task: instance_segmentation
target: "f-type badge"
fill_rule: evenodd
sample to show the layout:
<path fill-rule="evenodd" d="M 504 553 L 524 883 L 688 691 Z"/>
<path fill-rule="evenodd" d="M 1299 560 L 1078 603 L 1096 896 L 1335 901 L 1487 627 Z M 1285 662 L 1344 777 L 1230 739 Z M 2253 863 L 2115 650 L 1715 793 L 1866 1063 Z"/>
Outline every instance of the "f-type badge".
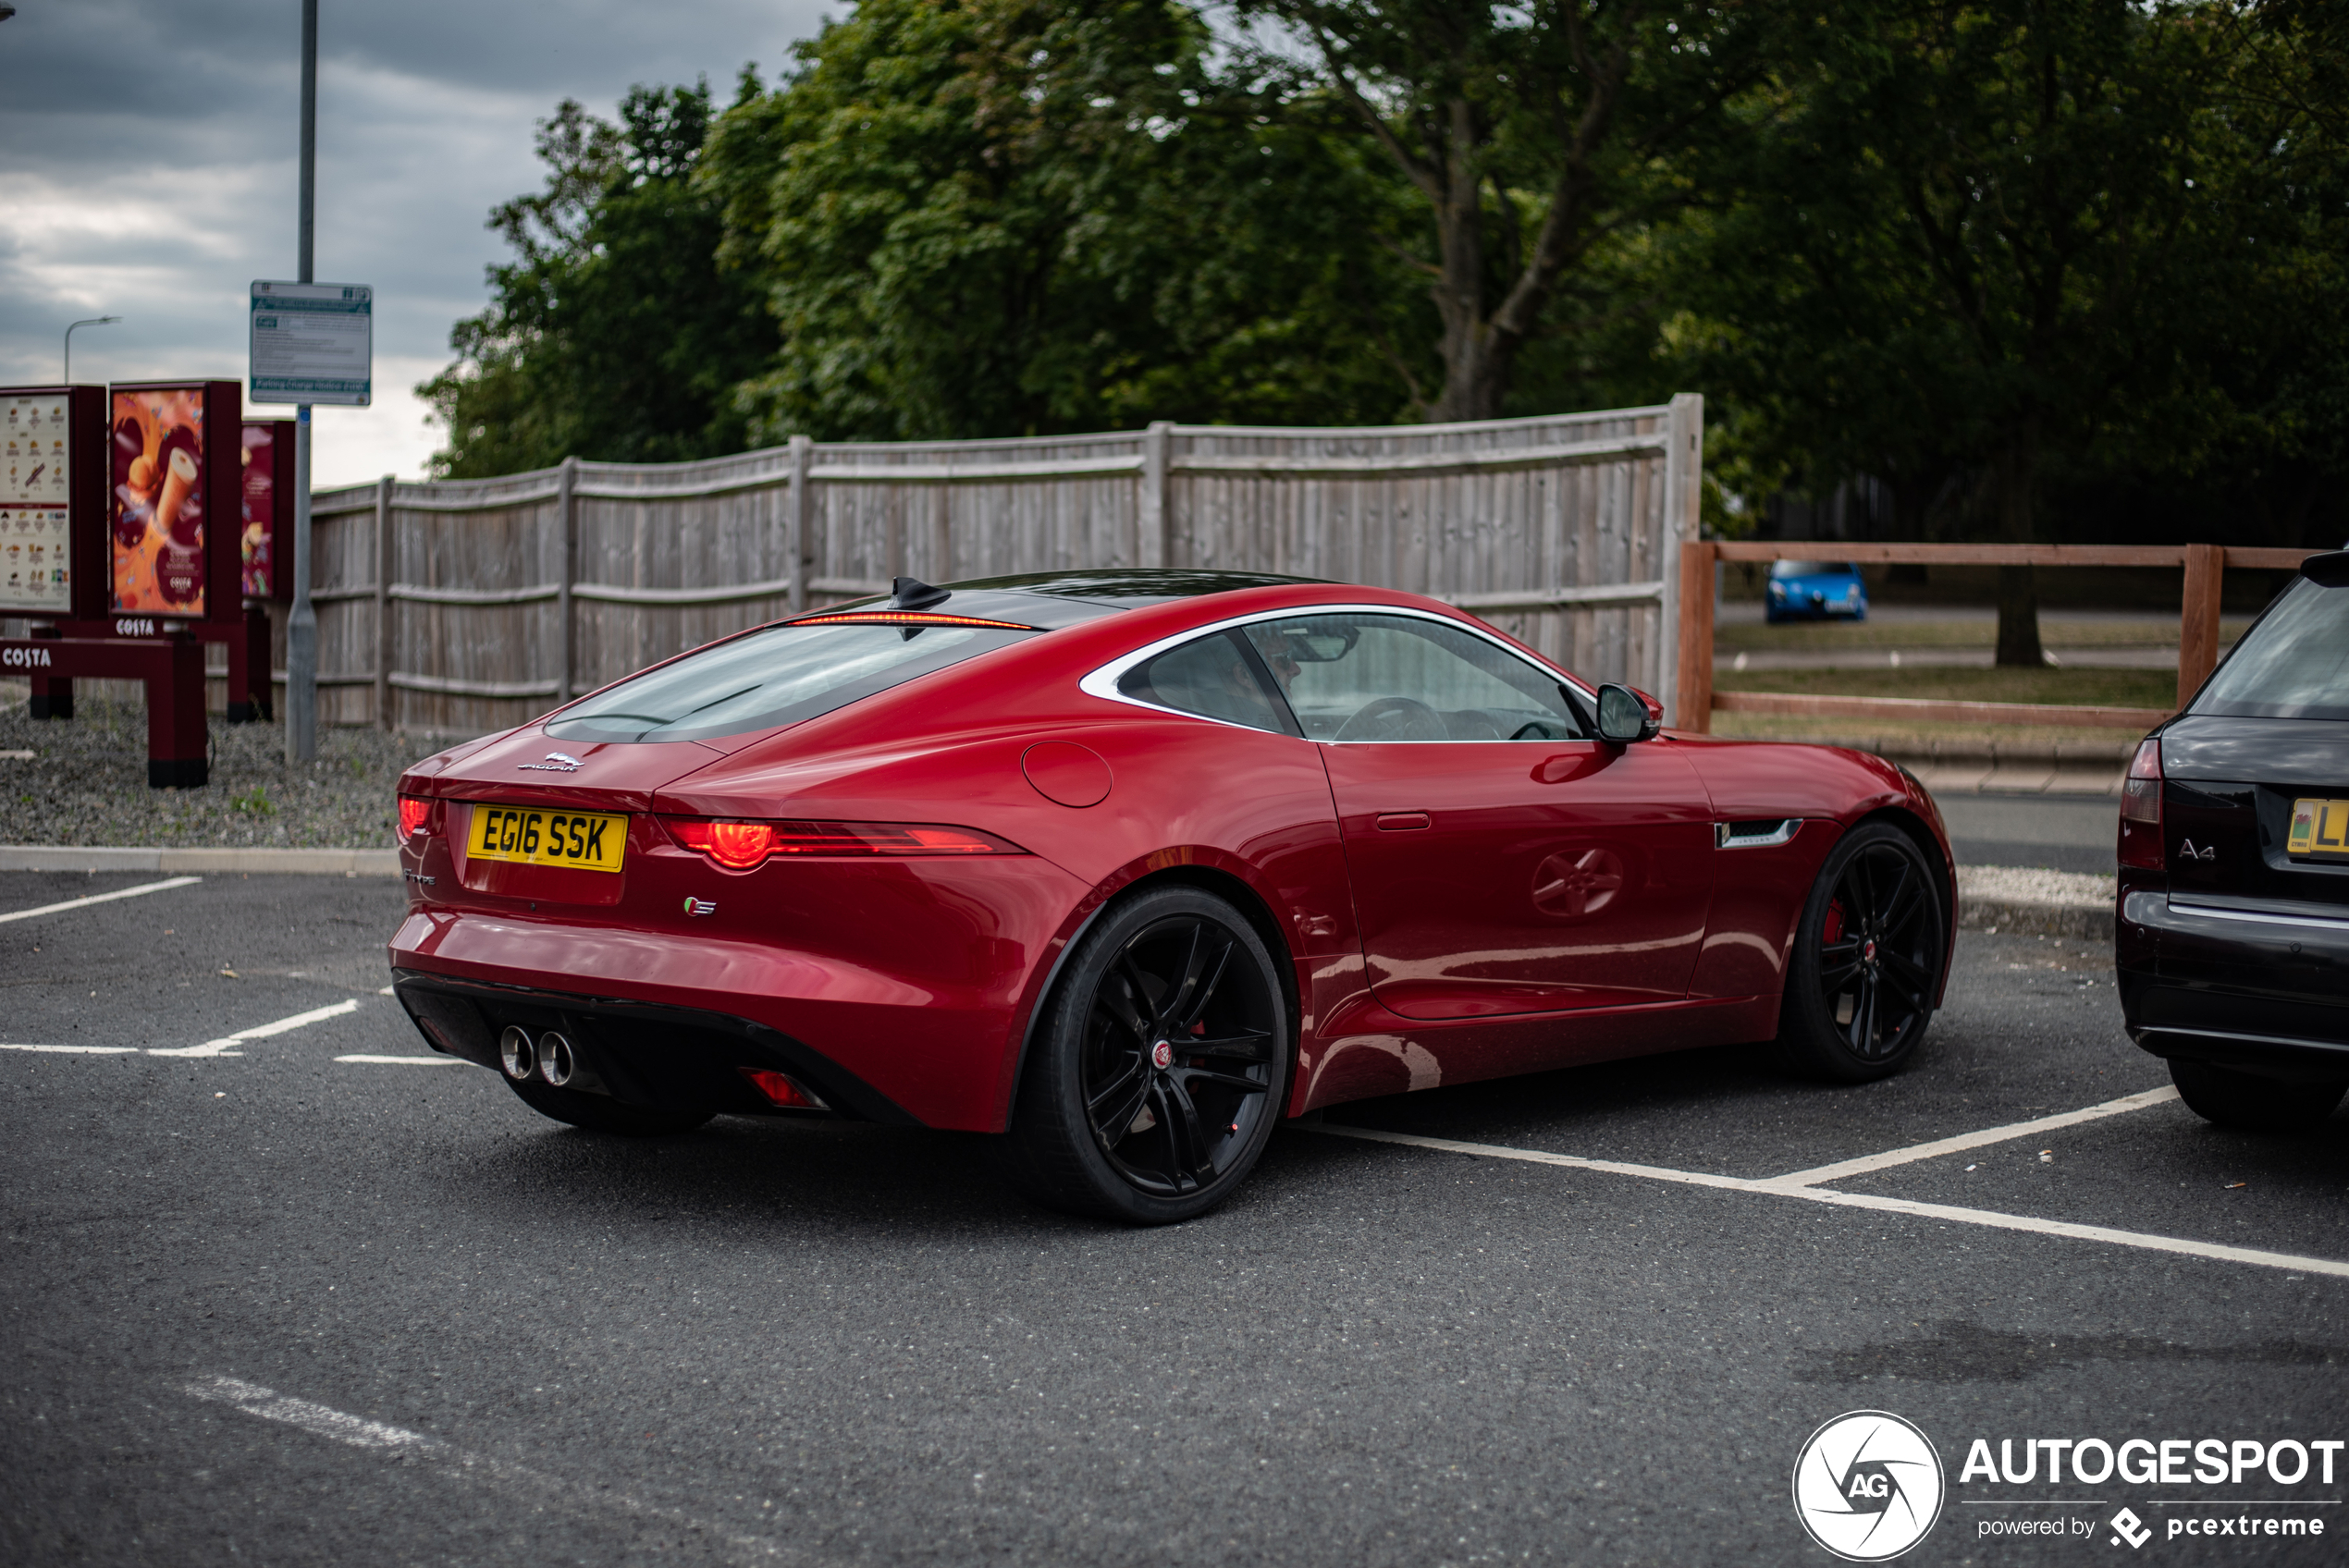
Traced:
<path fill-rule="evenodd" d="M 580 760 L 562 752 L 549 752 L 543 762 L 517 765 L 520 770 L 531 770 L 575 772 L 583 766 Z"/>

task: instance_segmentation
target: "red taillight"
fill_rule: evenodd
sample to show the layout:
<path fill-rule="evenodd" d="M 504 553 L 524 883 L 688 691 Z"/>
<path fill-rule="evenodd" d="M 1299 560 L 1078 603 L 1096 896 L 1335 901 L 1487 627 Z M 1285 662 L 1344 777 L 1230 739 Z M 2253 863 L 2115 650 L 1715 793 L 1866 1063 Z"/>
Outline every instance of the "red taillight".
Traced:
<path fill-rule="evenodd" d="M 2149 738 L 2141 743 L 2129 767 L 2121 807 L 2117 857 L 2120 865 L 2158 871 L 2164 868 L 2161 806 L 2162 773 L 2158 738 Z"/>
<path fill-rule="evenodd" d="M 807 1093 L 787 1075 L 774 1071 L 742 1066 L 740 1072 L 775 1106 L 785 1109 L 825 1109 L 822 1102 Z"/>
<path fill-rule="evenodd" d="M 431 826 L 436 802 L 428 799 L 403 796 L 399 798 L 400 838 L 403 840 L 419 833 L 427 831 Z"/>
<path fill-rule="evenodd" d="M 750 869 L 777 855 L 847 857 L 1000 854 L 1024 854 L 1024 850 L 998 838 L 971 828 L 937 825 L 663 818 L 671 838 L 683 848 L 703 853 L 729 869 Z"/>

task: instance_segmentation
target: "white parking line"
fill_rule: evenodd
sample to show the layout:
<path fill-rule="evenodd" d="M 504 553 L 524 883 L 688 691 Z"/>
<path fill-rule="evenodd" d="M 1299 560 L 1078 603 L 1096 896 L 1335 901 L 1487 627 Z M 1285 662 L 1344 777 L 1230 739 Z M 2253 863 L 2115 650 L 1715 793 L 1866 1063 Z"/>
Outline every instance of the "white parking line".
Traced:
<path fill-rule="evenodd" d="M 0 1043 L 0 1049 L 42 1053 L 80 1054 L 136 1054 L 140 1047 Z"/>
<path fill-rule="evenodd" d="M 1785 1179 L 1753 1180 L 1390 1132 L 1326 1122 L 1294 1124 L 1307 1131 L 1457 1154 L 1634 1176 L 1652 1180 L 2088 1241 L 2147 1250 L 2349 1279 L 2349 1263 L 2048 1219 L 1787 1183 Z"/>
<path fill-rule="evenodd" d="M 20 911 L 0 913 L 0 924 L 32 918 L 108 901 L 148 894 L 191 885 L 201 881 L 199 876 L 187 876 Z"/>
<path fill-rule="evenodd" d="M 720 1544 L 728 1557 L 741 1562 L 818 1562 L 814 1555 L 765 1537 L 733 1534 L 681 1512 L 655 1505 L 605 1486 L 587 1486 L 494 1457 L 471 1452 L 429 1435 L 376 1422 L 232 1378 L 214 1376 L 184 1384 L 181 1391 L 197 1399 L 225 1404 L 243 1414 L 294 1427 L 324 1439 L 437 1471 L 445 1476 L 487 1486 L 537 1507 L 556 1502 L 572 1506 L 589 1505 L 677 1525 Z"/>
<path fill-rule="evenodd" d="M 335 1061 L 343 1063 L 441 1065 L 467 1065 L 457 1058 L 438 1056 L 349 1054 L 336 1057 Z"/>
<path fill-rule="evenodd" d="M 1773 1186 L 1805 1187 L 2003 1142 L 2030 1136 L 2176 1100 L 2179 1096 L 2175 1087 L 2167 1085 L 2079 1109 L 2023 1122 L 2013 1123 L 1794 1172 L 1769 1180 Z"/>
<path fill-rule="evenodd" d="M 151 1049 L 146 1053 L 159 1057 L 201 1058 L 242 1054 L 232 1047 L 249 1041 L 274 1036 L 333 1018 L 355 1012 L 361 1004 L 356 998 L 237 1032 L 231 1035 L 190 1047 Z"/>

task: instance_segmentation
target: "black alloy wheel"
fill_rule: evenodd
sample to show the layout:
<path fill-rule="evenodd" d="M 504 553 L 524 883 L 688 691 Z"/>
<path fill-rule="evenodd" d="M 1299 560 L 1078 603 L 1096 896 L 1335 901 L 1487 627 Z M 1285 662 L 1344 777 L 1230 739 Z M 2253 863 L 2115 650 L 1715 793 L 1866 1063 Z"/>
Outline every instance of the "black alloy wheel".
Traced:
<path fill-rule="evenodd" d="M 1193 887 L 1148 890 L 1103 914 L 1072 954 L 1034 1033 L 1003 1153 L 1015 1185 L 1049 1207 L 1140 1223 L 1165 1223 L 1190 1218 L 1222 1203 L 1252 1169 L 1281 1114 L 1287 1068 L 1287 1011 L 1272 955 L 1253 927 L 1228 901 Z"/>
<path fill-rule="evenodd" d="M 1913 1054 L 1931 1019 L 1948 949 L 1946 894 L 1917 843 L 1896 827 L 1877 822 L 1851 831 L 1830 853 L 1806 900 L 1788 972 L 1777 1045 L 1784 1065 L 1802 1074 L 1843 1083 L 1865 1082 L 1895 1072 Z"/>

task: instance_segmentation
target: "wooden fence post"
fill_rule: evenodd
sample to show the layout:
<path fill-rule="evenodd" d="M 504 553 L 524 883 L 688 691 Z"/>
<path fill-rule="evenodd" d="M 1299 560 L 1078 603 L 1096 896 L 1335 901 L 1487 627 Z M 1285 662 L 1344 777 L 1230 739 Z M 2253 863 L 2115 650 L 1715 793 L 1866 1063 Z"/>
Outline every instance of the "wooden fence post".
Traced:
<path fill-rule="evenodd" d="M 1173 422 L 1153 420 L 1145 430 L 1138 516 L 1137 565 L 1147 569 L 1169 565 L 1167 494 L 1170 476 L 1168 459 Z"/>
<path fill-rule="evenodd" d="M 2182 709 L 2208 677 L 2217 663 L 2224 565 L 2224 548 L 2215 545 L 2191 544 L 2185 546 L 2178 674 L 2177 704 Z"/>
<path fill-rule="evenodd" d="M 793 435 L 789 441 L 790 481 L 785 528 L 790 584 L 788 604 L 792 614 L 803 613 L 808 606 L 808 578 L 810 574 L 807 546 L 812 499 L 810 491 L 813 439 L 806 435 Z"/>
<path fill-rule="evenodd" d="M 1676 728 L 1698 733 L 1709 733 L 1713 693 L 1715 622 L 1714 594 L 1717 545 L 1712 541 L 1692 538 L 1681 544 L 1679 572 L 1678 710 L 1671 718 Z"/>
<path fill-rule="evenodd" d="M 560 468 L 557 497 L 560 536 L 557 608 L 560 645 L 557 706 L 571 702 L 575 691 L 573 618 L 573 594 L 577 530 L 575 483 L 579 460 L 574 456 L 566 456 Z"/>
<path fill-rule="evenodd" d="M 1663 583 L 1653 679 L 1669 724 L 1703 732 L 1709 725 L 1709 670 L 1705 707 L 1694 707 L 1680 687 L 1681 667 L 1674 654 L 1675 645 L 1684 645 L 1684 563 L 1677 568 L 1675 557 L 1699 538 L 1701 519 L 1703 399 L 1700 395 L 1683 393 L 1671 398 L 1666 416 L 1661 549 L 1654 566 Z M 1709 638 L 1710 584 L 1704 599 Z"/>
<path fill-rule="evenodd" d="M 392 501 L 394 476 L 387 474 L 378 480 L 375 508 L 375 550 L 374 594 L 375 642 L 374 693 L 375 718 L 378 729 L 388 731 L 392 727 L 390 674 L 394 645 L 389 617 L 391 602 L 388 592 L 394 573 L 395 552 L 392 533 Z"/>

